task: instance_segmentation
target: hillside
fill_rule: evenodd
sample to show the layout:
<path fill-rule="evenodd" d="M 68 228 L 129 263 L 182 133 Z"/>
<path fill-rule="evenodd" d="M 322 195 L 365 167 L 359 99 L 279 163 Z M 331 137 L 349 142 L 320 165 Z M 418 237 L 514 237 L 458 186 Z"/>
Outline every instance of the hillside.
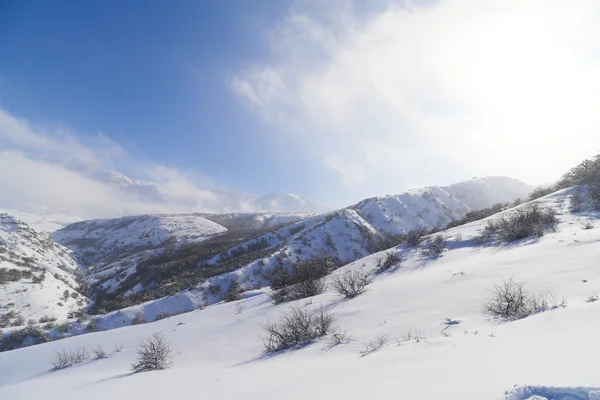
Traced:
<path fill-rule="evenodd" d="M 49 234 L 35 230 L 12 214 L 0 214 L 0 304 L 2 308 L 2 327 L 9 325 L 24 325 L 27 320 L 37 320 L 45 316 L 63 319 L 71 312 L 77 311 L 87 304 L 87 300 L 80 292 L 80 286 L 77 281 L 78 267 L 70 255 L 69 250 L 53 241 Z M 29 219 L 41 226 L 49 226 L 41 221 L 29 216 Z M 19 324 L 19 315 L 22 319 Z"/>
<path fill-rule="evenodd" d="M 192 214 L 127 217 L 110 220 L 85 221 L 70 225 L 54 233 L 54 239 L 72 250 L 80 262 L 86 267 L 85 282 L 93 287 L 92 292 L 97 299 L 94 311 L 109 311 L 190 289 L 211 290 L 211 294 L 200 295 L 207 302 L 218 301 L 226 289 L 228 280 L 237 276 L 245 288 L 261 287 L 269 284 L 271 271 L 278 265 L 290 268 L 293 263 L 311 258 L 324 251 L 329 253 L 341 263 L 352 261 L 377 251 L 388 236 L 402 234 L 418 227 L 439 229 L 480 206 L 488 206 L 499 201 L 511 201 L 528 194 L 530 186 L 509 178 L 492 177 L 477 179 L 444 187 L 431 187 L 413 190 L 403 194 L 369 199 L 335 212 L 315 216 L 300 213 L 218 214 Z"/>
<path fill-rule="evenodd" d="M 516 399 L 597 399 L 592 392 L 600 389 L 600 382 L 595 365 L 600 356 L 597 340 L 600 306 L 596 293 L 600 291 L 600 273 L 596 261 L 600 243 L 599 212 L 570 212 L 572 189 L 566 189 L 483 220 L 441 232 L 447 239 L 447 248 L 436 257 L 424 255 L 425 244 L 416 249 L 404 244 L 390 250 L 404 256 L 400 266 L 379 274 L 372 272 L 372 282 L 361 296 L 345 300 L 332 290 L 332 277 L 354 270 L 374 271 L 383 251 L 349 263 L 329 276 L 326 293 L 287 304 L 272 305 L 268 288 L 247 292 L 243 300 L 223 303 L 151 323 L 84 335 L 0 354 L 0 398 L 16 399 L 41 397 L 53 399 L 102 399 L 113 397 L 156 399 L 187 397 L 193 394 L 222 399 L 246 398 L 327 399 L 403 398 L 416 399 Z M 287 351 L 264 355 L 264 324 L 278 320 L 294 304 L 313 310 L 326 309 L 334 315 L 338 336 L 331 334 L 310 344 Z M 493 239 L 480 242 L 488 222 L 523 212 L 534 203 L 557 211 L 558 225 L 541 237 L 532 237 L 506 244 Z M 516 320 L 494 319 L 482 312 L 492 295 L 493 285 L 512 277 L 529 293 L 542 293 L 548 304 L 529 316 Z M 164 371 L 129 374 L 138 343 L 154 332 L 161 332 L 174 349 L 172 367 Z M 84 346 L 90 349 L 101 345 L 108 353 L 108 359 L 89 360 L 53 373 L 49 361 L 60 349 L 76 349 Z M 156 301 L 107 315 L 99 323 L 109 324 L 130 313 L 150 311 Z M 368 344 L 380 338 L 381 347 L 369 353 Z"/>

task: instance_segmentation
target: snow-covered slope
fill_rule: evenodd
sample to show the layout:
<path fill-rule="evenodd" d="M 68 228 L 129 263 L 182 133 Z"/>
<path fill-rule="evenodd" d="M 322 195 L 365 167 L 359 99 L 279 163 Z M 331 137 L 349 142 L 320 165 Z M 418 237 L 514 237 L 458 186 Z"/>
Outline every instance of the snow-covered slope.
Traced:
<path fill-rule="evenodd" d="M 191 214 L 174 214 L 170 215 L 151 215 L 135 216 L 106 220 L 94 220 L 77 222 L 53 233 L 53 238 L 60 243 L 70 248 L 85 264 L 89 264 L 112 257 L 121 257 L 144 250 L 156 248 L 180 242 L 199 242 L 211 236 L 224 232 L 226 228 L 216 223 L 197 215 Z"/>
<path fill-rule="evenodd" d="M 25 223 L 30 227 L 37 231 L 42 232 L 50 233 L 62 228 L 66 225 L 56 221 L 45 217 L 17 211 L 5 209 L 0 209 L 0 214 L 5 214 Z"/>
<path fill-rule="evenodd" d="M 526 184 L 516 179 L 507 177 L 495 176 L 477 178 L 440 188 L 472 209 L 477 210 L 489 207 L 494 204 L 501 203 L 512 202 L 517 199 L 526 199 L 536 186 Z"/>
<path fill-rule="evenodd" d="M 499 201 L 512 201 L 517 197 L 528 193 L 530 186 L 509 178 L 482 178 L 445 187 L 431 187 L 412 190 L 404 194 L 367 199 L 355 205 L 326 215 L 314 216 L 300 213 L 224 214 L 204 214 L 128 217 L 111 220 L 87 221 L 70 225 L 54 234 L 55 240 L 72 249 L 81 261 L 89 266 L 85 282 L 99 284 L 104 292 L 128 295 L 162 285 L 151 279 L 142 279 L 141 274 L 150 275 L 147 267 L 137 268 L 151 257 L 161 254 L 160 265 L 154 264 L 154 268 L 172 269 L 173 265 L 190 265 L 187 271 L 167 273 L 166 284 L 174 282 L 177 274 L 186 275 L 199 272 L 193 266 L 219 266 L 240 277 L 246 286 L 252 287 L 270 284 L 265 277 L 276 265 L 288 265 L 314 256 L 321 251 L 329 252 L 342 261 L 348 262 L 366 256 L 374 251 L 376 243 L 386 235 L 405 233 L 416 227 L 439 228 L 445 226 L 451 221 L 462 217 L 476 206 L 487 207 Z M 196 249 L 184 249 L 198 256 L 194 260 L 183 259 L 181 250 L 171 248 L 176 243 L 182 244 L 197 243 Z M 199 244 L 202 240 L 223 232 L 226 227 L 230 235 L 216 243 L 209 241 L 205 245 Z M 211 274 L 207 271 L 201 274 L 204 287 L 220 282 L 221 277 L 210 278 Z M 204 251 L 201 246 L 212 249 L 224 247 L 229 240 L 229 247 L 216 252 Z M 288 226 L 277 229 L 282 223 Z M 210 222 L 222 229 L 206 223 Z"/>
<path fill-rule="evenodd" d="M 29 225 L 10 214 L 0 214 L 0 305 L 2 309 L 2 314 L 14 315 L 10 322 L 15 325 L 18 314 L 26 320 L 33 319 L 37 321 L 42 316 L 53 316 L 60 319 L 65 318 L 69 312 L 78 310 L 87 303 L 87 299 L 79 293 L 79 285 L 76 279 L 78 267 L 70 255 L 70 251 L 52 240 L 49 234 L 32 229 Z"/>
<path fill-rule="evenodd" d="M 564 190 L 534 202 L 557 209 L 560 222 L 556 232 L 506 245 L 476 245 L 470 240 L 485 227 L 487 220 L 483 220 L 442 232 L 449 239 L 448 248 L 435 260 L 403 245 L 394 250 L 406 258 L 399 268 L 373 276 L 374 280 L 365 293 L 351 300 L 344 300 L 329 288 L 325 294 L 295 302 L 300 306 L 315 310 L 322 307 L 334 314 L 339 331 L 345 332 L 350 342 L 336 344 L 330 336 L 298 349 L 268 356 L 263 354 L 262 327 L 267 321 L 278 319 L 291 304 L 272 305 L 267 289 L 249 292 L 244 300 L 217 305 L 152 323 L 80 336 L 0 354 L 0 399 L 88 399 L 127 398 L 159 399 L 198 396 L 225 399 L 368 399 L 512 399 L 587 399 L 588 393 L 600 386 L 596 365 L 600 355 L 597 337 L 600 330 L 600 301 L 586 302 L 600 287 L 600 270 L 597 265 L 600 243 L 599 213 L 570 214 L 568 210 L 570 191 Z M 564 299 L 567 306 L 511 322 L 492 320 L 482 312 L 493 284 L 510 277 L 524 283 L 526 291 L 554 293 L 559 302 Z M 165 371 L 129 374 L 138 343 L 154 332 L 162 332 L 174 349 L 173 367 Z M 57 350 L 102 347 L 110 353 L 107 359 L 91 360 L 53 373 L 49 361 Z M 355 269 L 372 270 L 380 254 L 374 254 L 345 266 L 333 274 Z M 379 350 L 361 358 L 366 344 L 383 335 L 388 340 Z M 157 302 L 132 307 L 129 312 L 145 311 Z M 594 224 L 593 229 L 582 229 L 582 222 Z M 114 352 L 115 346 L 123 346 L 122 351 Z"/>

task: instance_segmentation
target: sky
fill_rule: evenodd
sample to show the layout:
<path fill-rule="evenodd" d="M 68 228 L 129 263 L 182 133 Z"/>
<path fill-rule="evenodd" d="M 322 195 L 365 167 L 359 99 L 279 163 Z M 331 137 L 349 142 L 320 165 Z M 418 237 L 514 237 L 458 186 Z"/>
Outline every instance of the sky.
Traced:
<path fill-rule="evenodd" d="M 129 213 L 164 211 L 222 211 L 237 208 L 224 198 L 241 194 L 294 193 L 334 207 L 344 206 L 372 196 L 399 193 L 413 187 L 448 184 L 477 176 L 505 175 L 533 184 L 551 182 L 577 163 L 599 152 L 600 113 L 600 5 L 595 1 L 568 2 L 551 0 L 491 1 L 291 0 L 66 1 L 0 0 L 0 207 L 21 207 L 34 211 L 61 207 L 114 206 Z M 126 195 L 98 179 L 91 171 L 114 169 L 134 179 L 156 182 L 163 198 L 178 199 L 176 208 Z"/>

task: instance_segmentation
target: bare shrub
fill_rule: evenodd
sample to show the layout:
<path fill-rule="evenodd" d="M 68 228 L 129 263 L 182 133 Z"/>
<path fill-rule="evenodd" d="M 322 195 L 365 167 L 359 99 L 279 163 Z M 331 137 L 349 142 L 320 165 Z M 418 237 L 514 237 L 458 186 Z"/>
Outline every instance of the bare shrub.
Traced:
<path fill-rule="evenodd" d="M 594 228 L 594 226 L 592 222 L 589 222 L 582 224 L 582 229 L 585 230 L 590 230 Z"/>
<path fill-rule="evenodd" d="M 332 278 L 332 284 L 334 291 L 346 298 L 352 298 L 363 293 L 370 282 L 369 273 L 365 272 L 362 270 L 349 270 Z"/>
<path fill-rule="evenodd" d="M 402 339 L 399 344 L 405 342 L 410 342 L 415 341 L 413 342 L 419 343 L 427 338 L 421 333 L 421 332 L 416 329 L 412 327 L 411 327 L 406 334 L 402 338 Z"/>
<path fill-rule="evenodd" d="M 427 228 L 425 227 L 418 227 L 411 230 L 407 233 L 405 238 L 408 245 L 409 246 L 415 248 L 419 246 L 421 242 L 423 237 L 427 234 Z"/>
<path fill-rule="evenodd" d="M 512 319 L 516 319 L 521 318 L 529 314 L 529 299 L 528 294 L 523 290 L 524 284 L 516 282 L 512 277 L 499 284 L 494 284 L 492 291 L 493 297 L 485 305 L 484 312 L 489 315 L 495 318 Z"/>
<path fill-rule="evenodd" d="M 365 348 L 359 352 L 360 357 L 363 357 L 372 353 L 378 350 L 387 344 L 388 340 L 387 335 L 383 334 L 382 334 L 378 336 L 378 337 L 371 341 L 365 344 Z"/>
<path fill-rule="evenodd" d="M 329 349 L 341 344 L 345 344 L 349 343 L 354 340 L 353 338 L 348 335 L 347 331 L 336 331 L 331 334 L 327 342 L 327 348 L 330 348 Z"/>
<path fill-rule="evenodd" d="M 160 313 L 156 316 L 154 321 L 156 322 L 157 321 L 168 318 L 177 314 L 173 313 L 163 312 L 161 313 Z"/>
<path fill-rule="evenodd" d="M 230 302 L 240 300 L 242 297 L 242 289 L 239 281 L 237 278 L 233 278 L 232 280 L 231 278 L 230 284 L 226 292 L 225 293 L 223 300 L 226 302 Z"/>
<path fill-rule="evenodd" d="M 97 359 L 107 358 L 108 356 L 106 352 L 103 348 L 103 347 L 99 345 L 92 350 L 94 354 L 94 358 Z"/>
<path fill-rule="evenodd" d="M 558 222 L 555 211 L 550 208 L 542 208 L 535 204 L 517 211 L 494 222 L 489 221 L 487 229 L 497 235 L 500 240 L 504 242 L 511 242 L 535 236 L 539 237 L 548 231 L 554 231 Z"/>
<path fill-rule="evenodd" d="M 598 293 L 593 293 L 589 295 L 588 295 L 585 300 L 586 302 L 590 303 L 598 301 L 599 297 Z"/>
<path fill-rule="evenodd" d="M 447 243 L 447 239 L 442 235 L 437 235 L 434 239 L 430 241 L 427 245 L 422 251 L 423 256 L 428 257 L 436 257 L 440 255 L 446 247 Z"/>
<path fill-rule="evenodd" d="M 492 290 L 493 296 L 486 304 L 483 312 L 495 318 L 511 320 L 523 318 L 533 314 L 559 308 L 566 307 L 566 300 L 558 301 L 556 295 L 553 291 L 542 291 L 538 293 L 530 293 L 525 291 L 522 283 L 515 282 L 512 277 L 499 284 L 495 284 Z"/>
<path fill-rule="evenodd" d="M 137 312 L 132 322 L 133 326 L 134 325 L 144 324 L 148 322 L 145 318 L 143 314 L 141 312 Z"/>
<path fill-rule="evenodd" d="M 293 273 L 291 274 L 282 267 L 278 267 L 273 274 L 271 286 L 273 291 L 272 298 L 275 304 L 315 296 L 321 294 L 325 291 L 325 286 L 323 279 L 328 273 L 338 268 L 339 263 L 330 253 L 322 252 L 311 259 L 301 261 L 293 266 Z"/>
<path fill-rule="evenodd" d="M 131 367 L 132 372 L 142 372 L 167 369 L 172 365 L 170 358 L 173 350 L 161 332 L 157 332 L 139 344 L 137 351 L 137 357 L 135 362 Z"/>
<path fill-rule="evenodd" d="M 305 308 L 295 305 L 290 307 L 284 316 L 277 322 L 269 322 L 263 327 L 266 332 L 266 336 L 262 338 L 266 353 L 274 352 L 295 347 L 309 343 L 320 337 L 329 333 L 335 318 L 332 314 L 322 309 L 316 312 L 312 312 Z"/>
<path fill-rule="evenodd" d="M 580 190 L 576 190 L 572 195 L 570 198 L 569 211 L 575 213 L 583 211 L 585 203 L 585 199 Z"/>
<path fill-rule="evenodd" d="M 85 348 L 82 348 L 74 350 L 63 350 L 55 353 L 55 355 L 51 361 L 50 361 L 53 366 L 53 369 L 56 370 L 63 369 L 82 362 L 89 359 L 89 354 Z"/>
<path fill-rule="evenodd" d="M 402 256 L 393 250 L 389 251 L 385 252 L 383 256 L 378 257 L 376 260 L 376 272 L 380 273 L 384 272 L 394 267 L 398 267 L 403 260 Z"/>

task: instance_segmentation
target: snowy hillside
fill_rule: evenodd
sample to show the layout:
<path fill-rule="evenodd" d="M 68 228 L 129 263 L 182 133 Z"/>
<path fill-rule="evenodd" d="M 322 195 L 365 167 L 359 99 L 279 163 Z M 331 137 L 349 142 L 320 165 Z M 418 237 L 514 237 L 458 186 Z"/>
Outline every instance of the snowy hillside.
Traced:
<path fill-rule="evenodd" d="M 193 395 L 223 399 L 258 398 L 315 399 L 475 399 L 597 399 L 590 392 L 600 389 L 596 363 L 600 356 L 597 334 L 600 330 L 600 301 L 595 301 L 600 290 L 600 272 L 596 262 L 600 244 L 599 213 L 584 212 L 572 214 L 568 209 L 572 190 L 566 189 L 533 202 L 556 209 L 559 222 L 555 232 L 507 244 L 479 240 L 488 220 L 478 221 L 440 233 L 448 239 L 447 248 L 437 257 L 425 256 L 422 250 L 402 245 L 392 250 L 405 258 L 398 267 L 370 275 L 373 280 L 363 294 L 347 300 L 333 291 L 333 277 L 352 270 L 373 271 L 385 253 L 374 254 L 341 267 L 329 279 L 326 293 L 291 303 L 273 305 L 267 289 L 249 291 L 242 300 L 217 305 L 151 323 L 89 334 L 0 354 L 0 398 L 100 399 L 125 397 L 150 399 L 183 398 Z M 323 308 L 335 316 L 336 335 L 332 333 L 305 346 L 283 352 L 264 355 L 264 324 L 278 320 L 294 304 L 314 311 Z M 519 320 L 496 320 L 482 312 L 492 295 L 493 285 L 512 277 L 529 293 L 544 293 L 549 305 Z M 174 349 L 172 368 L 162 371 L 133 374 L 129 373 L 139 342 L 155 332 L 161 332 Z M 107 350 L 108 358 L 87 360 L 63 370 L 52 371 L 50 361 L 58 350 L 86 348 L 90 350 L 99 346 Z M 331 219 L 336 225 L 359 217 L 349 211 Z M 127 313 L 144 312 L 165 299 L 133 307 Z M 125 310 L 104 316 L 105 324 L 116 323 Z M 525 204 L 502 213 L 513 216 L 530 205 Z M 488 219 L 498 221 L 502 214 Z"/>
<path fill-rule="evenodd" d="M 66 225 L 62 223 L 42 216 L 5 209 L 0 209 L 0 214 L 6 214 L 12 217 L 25 223 L 30 227 L 39 232 L 43 232 L 50 233 L 62 228 Z"/>
<path fill-rule="evenodd" d="M 180 242 L 199 242 L 209 237 L 227 231 L 224 227 L 214 222 L 193 214 L 174 214 L 170 215 L 151 215 L 135 216 L 106 220 L 94 220 L 77 222 L 53 233 L 53 238 L 58 242 L 70 248 L 87 265 L 103 259 L 131 254 L 141 251 Z"/>
<path fill-rule="evenodd" d="M 316 216 L 301 213 L 221 214 L 195 214 L 127 217 L 111 220 L 93 220 L 73 224 L 54 233 L 55 240 L 71 249 L 86 268 L 84 281 L 100 295 L 109 294 L 109 304 L 97 304 L 97 310 L 111 310 L 175 293 L 186 288 L 209 288 L 218 284 L 229 276 L 238 276 L 245 287 L 259 287 L 270 284 L 269 274 L 278 265 L 290 268 L 293 263 L 313 257 L 323 251 L 329 252 L 341 262 L 349 262 L 372 253 L 387 235 L 405 233 L 417 227 L 440 228 L 472 211 L 474 204 L 487 207 L 497 201 L 511 201 L 528 193 L 529 186 L 509 178 L 482 178 L 442 188 L 434 187 L 412 190 L 404 194 L 368 199 L 348 208 L 324 215 Z M 223 291 L 204 297 L 209 302 L 219 301 Z M 135 294 L 136 298 L 122 299 Z M 448 193 L 455 193 L 462 201 Z"/>
<path fill-rule="evenodd" d="M 26 321 L 32 319 L 36 321 L 41 317 L 47 316 L 62 319 L 66 318 L 68 313 L 81 309 L 88 301 L 79 291 L 79 285 L 75 278 L 79 268 L 69 254 L 69 250 L 54 242 L 47 233 L 34 230 L 26 223 L 9 214 L 0 214 L 0 305 L 4 316 L 0 323 L 5 326 L 9 324 L 13 325 L 24 325 Z M 38 225 L 41 221 L 31 218 Z M 19 324 L 19 315 L 24 320 Z M 42 225 L 48 228 L 52 225 Z"/>

